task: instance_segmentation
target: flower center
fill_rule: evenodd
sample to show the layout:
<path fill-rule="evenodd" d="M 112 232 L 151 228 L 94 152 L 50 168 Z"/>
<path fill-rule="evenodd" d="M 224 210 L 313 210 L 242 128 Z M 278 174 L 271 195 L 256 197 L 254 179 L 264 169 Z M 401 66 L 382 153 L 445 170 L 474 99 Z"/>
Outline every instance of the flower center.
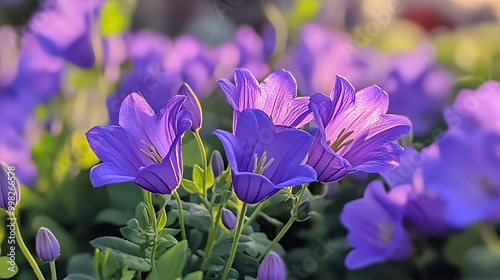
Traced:
<path fill-rule="evenodd" d="M 157 149 L 154 147 L 149 146 L 147 143 L 142 140 L 141 141 L 148 149 L 150 153 L 149 155 L 145 150 L 141 149 L 140 150 L 144 155 L 150 159 L 155 163 L 160 163 L 164 160 L 163 159 L 160 155 Z"/>
<path fill-rule="evenodd" d="M 332 144 L 331 141 L 327 141 L 327 143 L 331 148 L 333 151 L 337 153 L 340 149 L 350 144 L 355 140 L 353 139 L 349 139 L 351 140 L 346 141 L 348 137 L 352 135 L 354 132 L 353 130 L 351 131 L 346 132 L 346 130 L 347 129 L 343 128 L 337 137 L 337 138 Z"/>
<path fill-rule="evenodd" d="M 270 166 L 274 160 L 274 158 L 271 158 L 266 164 L 267 156 L 266 157 L 267 152 L 265 151 L 264 151 L 259 161 L 257 154 L 254 154 L 254 160 L 253 173 L 259 174 L 263 174 Z"/>
<path fill-rule="evenodd" d="M 379 240 L 380 240 L 385 244 L 381 244 L 381 246 L 386 246 L 386 244 L 390 243 L 392 239 L 395 227 L 390 222 L 385 219 L 384 219 L 377 223 L 377 227 L 379 232 Z"/>

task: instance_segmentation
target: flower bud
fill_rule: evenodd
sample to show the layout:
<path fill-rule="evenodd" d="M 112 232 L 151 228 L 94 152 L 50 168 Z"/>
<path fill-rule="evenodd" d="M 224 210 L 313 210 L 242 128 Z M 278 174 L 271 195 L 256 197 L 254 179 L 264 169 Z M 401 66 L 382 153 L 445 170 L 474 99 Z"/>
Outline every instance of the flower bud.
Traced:
<path fill-rule="evenodd" d="M 280 256 L 274 252 L 269 252 L 263 260 L 259 267 L 258 272 L 258 277 L 257 275 L 258 280 L 286 280 L 286 268 L 284 263 Z"/>
<path fill-rule="evenodd" d="M 184 83 L 179 90 L 178 95 L 182 95 L 187 97 L 183 104 L 183 108 L 191 112 L 192 114 L 192 122 L 191 131 L 195 131 L 201 128 L 203 119 L 201 106 L 199 101 L 197 97 L 193 91 L 188 84 Z"/>
<path fill-rule="evenodd" d="M 228 229 L 232 229 L 236 226 L 237 220 L 234 214 L 229 210 L 225 208 L 222 208 L 222 212 L 221 216 L 223 225 Z"/>
<path fill-rule="evenodd" d="M 310 208 L 310 204 L 309 200 L 304 200 L 306 201 L 302 201 L 298 206 L 295 214 L 295 218 L 299 221 L 301 221 L 306 220 L 309 215 Z"/>
<path fill-rule="evenodd" d="M 1 162 L 0 163 L 0 207 L 8 211 L 13 211 L 15 207 L 16 207 L 20 200 L 20 196 L 19 183 L 14 173 L 14 167 L 8 167 L 5 163 Z"/>
<path fill-rule="evenodd" d="M 215 177 L 219 177 L 224 171 L 224 163 L 221 155 L 219 151 L 217 150 L 216 150 L 212 153 L 211 160 L 211 164 L 213 173 Z"/>
<path fill-rule="evenodd" d="M 41 260 L 49 262 L 55 260 L 59 256 L 60 252 L 60 246 L 57 240 L 50 230 L 44 227 L 41 227 L 38 232 L 36 239 L 36 251 L 38 256 Z"/>

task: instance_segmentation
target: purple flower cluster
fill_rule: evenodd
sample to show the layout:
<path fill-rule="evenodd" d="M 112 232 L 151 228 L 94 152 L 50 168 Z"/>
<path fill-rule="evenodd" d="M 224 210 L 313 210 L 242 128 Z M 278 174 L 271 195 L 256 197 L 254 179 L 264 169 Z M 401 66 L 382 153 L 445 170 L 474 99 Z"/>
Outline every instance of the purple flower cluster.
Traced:
<path fill-rule="evenodd" d="M 380 85 L 389 95 L 391 102 L 388 109 L 389 113 L 407 116 L 412 122 L 414 135 L 425 136 L 440 119 L 442 107 L 451 99 L 452 77 L 444 68 L 436 65 L 434 50 L 430 43 L 423 43 L 410 53 L 395 55 L 388 55 L 368 47 L 358 47 L 349 35 L 344 33 L 331 31 L 316 24 L 306 24 L 300 31 L 299 43 L 291 52 L 288 58 L 283 58 L 279 65 L 284 65 L 296 76 L 301 94 L 311 96 L 317 92 L 328 92 L 333 85 L 331 78 L 337 75 L 348 77 L 355 88 L 363 88 L 375 84 Z"/>
<path fill-rule="evenodd" d="M 500 115 L 497 110 L 500 103 L 500 83 L 491 81 L 485 83 L 475 91 L 466 89 L 461 91 L 457 97 L 453 106 L 445 109 L 444 113 L 449 129 L 437 138 L 434 144 L 423 149 L 420 153 L 410 147 L 406 147 L 399 166 L 393 170 L 380 172 L 391 188 L 390 192 L 386 193 L 380 181 L 372 182 L 366 190 L 363 198 L 351 202 L 346 205 L 341 216 L 342 221 L 349 231 L 348 241 L 355 249 L 346 257 L 347 268 L 354 269 L 389 260 L 401 259 L 410 256 L 412 246 L 406 235 L 397 235 L 398 231 L 406 231 L 405 225 L 422 234 L 440 234 L 452 230 L 461 229 L 479 222 L 500 221 L 500 158 Z M 378 207 L 384 211 L 367 211 L 368 207 Z M 394 251 L 394 245 L 399 249 Z"/>

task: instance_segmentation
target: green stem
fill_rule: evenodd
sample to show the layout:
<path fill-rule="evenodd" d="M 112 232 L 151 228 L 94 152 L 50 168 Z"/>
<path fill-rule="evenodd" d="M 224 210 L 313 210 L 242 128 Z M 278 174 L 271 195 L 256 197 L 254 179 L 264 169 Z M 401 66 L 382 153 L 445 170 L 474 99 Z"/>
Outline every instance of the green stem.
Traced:
<path fill-rule="evenodd" d="M 185 228 L 182 211 L 182 203 L 180 197 L 176 191 L 173 192 L 173 193 L 178 205 L 179 213 L 179 220 L 182 236 L 183 240 L 187 240 Z"/>
<path fill-rule="evenodd" d="M 226 200 L 231 181 L 231 176 L 228 175 L 228 177 L 226 181 L 225 189 L 223 193 L 220 205 L 215 219 L 213 225 L 211 225 L 209 235 L 205 252 L 205 256 L 204 260 L 206 261 L 208 258 L 212 250 L 214 245 L 214 241 L 218 227 L 221 216 L 222 209 Z"/>
<path fill-rule="evenodd" d="M 270 200 L 266 200 L 258 205 L 257 207 L 250 216 L 246 223 L 244 224 L 243 229 L 244 229 L 250 225 L 257 217 L 262 209 L 266 206 L 267 206 L 267 204 L 266 202 Z"/>
<path fill-rule="evenodd" d="M 196 138 L 199 145 L 203 163 L 204 178 L 203 179 L 203 195 L 206 196 L 207 196 L 207 190 L 208 172 L 208 168 L 207 157 L 205 149 L 201 138 L 197 129 L 194 133 L 195 137 Z"/>
<path fill-rule="evenodd" d="M 237 226 L 234 236 L 234 238 L 232 247 L 230 255 L 228 260 L 222 277 L 221 280 L 226 280 L 227 277 L 233 263 L 239 239 L 240 236 L 243 228 L 243 223 L 247 207 L 247 203 L 243 203 L 242 207 L 239 214 Z"/>
<path fill-rule="evenodd" d="M 292 214 L 290 218 L 288 221 L 271 243 L 266 249 L 259 257 L 257 260 L 260 262 L 266 256 L 276 243 L 278 243 L 294 223 L 295 219 L 293 215 Z M 295 204 L 292 210 L 293 214 L 300 203 L 307 187 L 307 184 L 303 184 L 299 197 Z"/>
<path fill-rule="evenodd" d="M 258 262 L 262 261 L 262 260 L 269 252 L 281 239 L 291 227 L 295 220 L 293 216 L 292 216 L 285 225 L 272 242 L 266 249 L 259 257 L 257 260 Z"/>
<path fill-rule="evenodd" d="M 55 260 L 50 262 L 50 267 L 52 276 L 52 280 L 57 280 L 56 268 L 55 264 Z"/>
<path fill-rule="evenodd" d="M 151 264 L 151 270 L 154 271 L 156 270 L 155 258 L 157 243 L 158 234 L 157 223 L 154 207 L 152 199 L 152 193 L 148 191 L 144 190 L 143 195 L 144 193 L 144 198 L 148 212 L 148 217 L 149 217 L 154 220 L 152 220 L 153 229 L 155 234 L 154 238 L 152 242 L 152 248 L 150 260 Z"/>
<path fill-rule="evenodd" d="M 34 272 L 39 280 L 43 280 L 45 279 L 42 273 L 35 260 L 30 253 L 25 244 L 22 238 L 21 233 L 19 228 L 19 224 L 18 220 L 16 220 L 15 231 L 15 235 L 22 252 L 30 264 Z"/>
<path fill-rule="evenodd" d="M 500 239 L 493 225 L 489 224 L 481 224 L 480 227 L 480 232 L 484 241 L 485 242 L 488 249 L 492 252 L 496 253 L 500 253 Z"/>

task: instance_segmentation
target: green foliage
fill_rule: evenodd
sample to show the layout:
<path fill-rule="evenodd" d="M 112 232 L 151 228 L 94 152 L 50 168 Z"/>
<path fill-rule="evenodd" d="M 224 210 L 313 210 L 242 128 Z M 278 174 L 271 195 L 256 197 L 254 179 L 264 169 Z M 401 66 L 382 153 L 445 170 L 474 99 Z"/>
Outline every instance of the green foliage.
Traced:
<path fill-rule="evenodd" d="M 181 276 L 184 268 L 186 264 L 187 252 L 187 241 L 181 241 L 166 252 L 163 256 L 158 259 L 158 267 L 156 271 L 154 271 L 148 275 L 147 280 L 174 280 Z"/>

